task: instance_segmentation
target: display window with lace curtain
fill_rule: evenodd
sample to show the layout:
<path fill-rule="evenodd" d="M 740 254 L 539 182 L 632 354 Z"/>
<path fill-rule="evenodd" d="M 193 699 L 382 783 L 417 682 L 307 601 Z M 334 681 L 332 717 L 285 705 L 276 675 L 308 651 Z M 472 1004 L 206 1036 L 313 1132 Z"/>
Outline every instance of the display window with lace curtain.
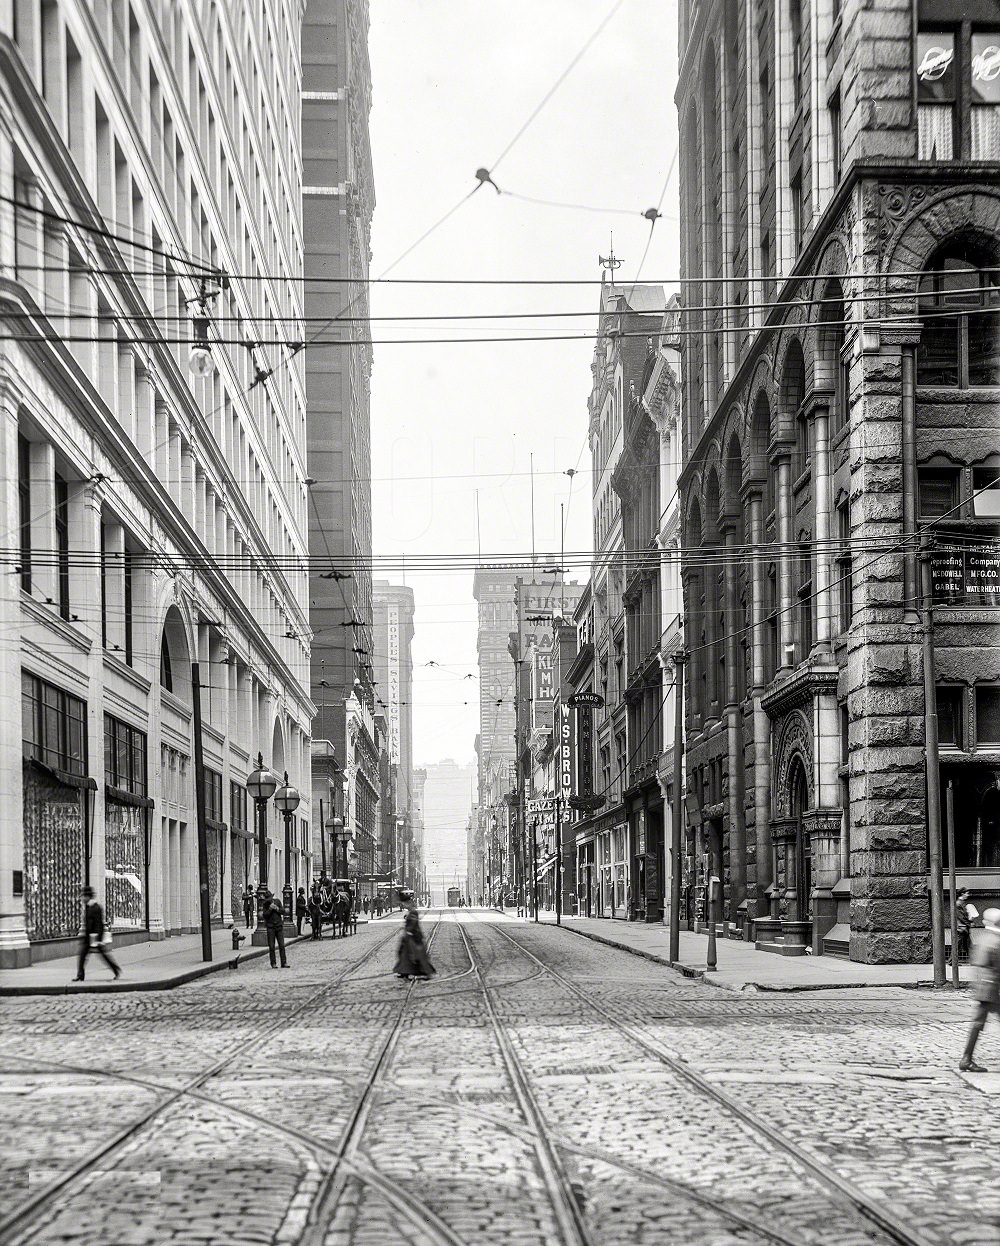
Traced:
<path fill-rule="evenodd" d="M 1000 160 L 1000 15 L 995 4 L 966 5 L 963 21 L 953 22 L 954 12 L 937 3 L 921 3 L 921 25 L 917 35 L 914 57 L 918 129 L 918 159 L 939 161 L 957 159 Z"/>

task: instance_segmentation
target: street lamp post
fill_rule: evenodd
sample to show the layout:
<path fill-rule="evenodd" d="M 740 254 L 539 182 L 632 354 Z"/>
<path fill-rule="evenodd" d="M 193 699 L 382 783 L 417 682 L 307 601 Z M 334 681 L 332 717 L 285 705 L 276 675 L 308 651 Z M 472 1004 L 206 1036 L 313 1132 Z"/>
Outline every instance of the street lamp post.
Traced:
<path fill-rule="evenodd" d="M 281 814 L 284 821 L 285 867 L 284 871 L 283 904 L 285 922 L 292 923 L 294 919 L 293 902 L 293 890 L 291 880 L 291 819 L 300 802 L 301 798 L 298 790 L 289 784 L 287 770 L 283 776 L 282 784 L 274 793 L 275 806 Z"/>
<path fill-rule="evenodd" d="M 342 821 L 337 833 L 338 844 L 341 850 L 343 865 L 343 873 L 339 876 L 346 880 L 349 878 L 348 846 L 348 842 L 350 838 L 350 833 L 344 826 Z"/>
<path fill-rule="evenodd" d="M 253 938 L 254 945 L 266 944 L 266 935 L 263 924 L 263 917 L 268 889 L 268 870 L 266 806 L 278 786 L 277 776 L 264 767 L 262 755 L 259 751 L 255 770 L 248 775 L 246 785 L 248 794 L 254 802 L 258 847 L 257 925 Z"/>

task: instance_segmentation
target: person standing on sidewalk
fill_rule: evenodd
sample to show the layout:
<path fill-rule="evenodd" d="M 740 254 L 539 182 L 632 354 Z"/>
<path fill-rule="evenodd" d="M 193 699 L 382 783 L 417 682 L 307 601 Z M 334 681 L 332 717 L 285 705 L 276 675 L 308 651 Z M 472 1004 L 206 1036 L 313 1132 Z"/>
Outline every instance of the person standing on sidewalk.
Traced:
<path fill-rule="evenodd" d="M 290 967 L 286 958 L 284 935 L 284 911 L 282 903 L 268 890 L 264 910 L 264 921 L 266 929 L 270 962 L 271 968 L 276 968 L 276 946 L 280 953 L 280 963 L 282 968 Z"/>
<path fill-rule="evenodd" d="M 295 916 L 298 936 L 302 936 L 302 928 L 303 922 L 307 914 L 308 906 L 306 895 L 304 887 L 299 887 L 298 890 L 295 903 Z"/>
<path fill-rule="evenodd" d="M 975 975 L 969 992 L 977 1002 L 959 1069 L 968 1072 L 986 1072 L 985 1068 L 974 1061 L 974 1052 L 978 1039 L 991 1012 L 1000 1017 L 1000 909 L 990 908 L 983 913 L 984 932 L 983 938 L 977 941 L 972 954 L 972 962 L 975 968 Z"/>
<path fill-rule="evenodd" d="M 957 957 L 960 964 L 962 960 L 969 961 L 971 953 L 971 928 L 973 923 L 979 916 L 978 910 L 970 903 L 968 890 L 963 888 L 959 891 L 955 900 L 957 947 L 954 953 Z"/>
<path fill-rule="evenodd" d="M 242 897 L 242 903 L 245 921 L 245 925 L 247 929 L 251 929 L 255 905 L 255 898 L 254 893 L 251 888 L 247 884 Z"/>
<path fill-rule="evenodd" d="M 88 955 L 92 952 L 99 953 L 113 973 L 116 980 L 121 976 L 121 971 L 108 949 L 110 945 L 110 937 L 106 929 L 102 907 L 96 899 L 93 887 L 86 886 L 81 889 L 84 906 L 83 920 L 80 935 L 80 945 L 77 974 L 74 980 L 82 983 L 85 979 L 85 966 Z"/>

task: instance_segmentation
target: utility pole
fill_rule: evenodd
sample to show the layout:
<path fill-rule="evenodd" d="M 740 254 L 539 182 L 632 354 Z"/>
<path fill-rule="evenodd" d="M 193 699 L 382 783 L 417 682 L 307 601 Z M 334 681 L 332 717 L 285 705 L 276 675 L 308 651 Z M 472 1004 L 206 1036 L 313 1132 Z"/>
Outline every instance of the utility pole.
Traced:
<path fill-rule="evenodd" d="M 561 792 L 557 791 L 555 802 L 555 842 L 556 850 L 555 873 L 555 900 L 556 922 L 557 926 L 561 926 L 562 907 L 562 812 L 561 807 L 562 803 Z"/>
<path fill-rule="evenodd" d="M 537 843 L 536 831 L 537 829 L 537 821 L 533 819 L 531 834 L 531 850 L 533 874 L 533 912 L 535 924 L 539 922 L 538 897 Z"/>
<path fill-rule="evenodd" d="M 679 939 L 680 927 L 680 868 L 683 838 L 683 693 L 686 653 L 682 648 L 673 657 L 675 672 L 674 684 L 675 704 L 673 755 L 673 786 L 671 842 L 670 916 L 669 931 L 669 960 L 675 963 L 680 959 Z"/>
<path fill-rule="evenodd" d="M 954 833 L 954 804 L 953 781 L 949 778 L 946 790 L 947 839 L 949 864 L 951 955 L 952 984 L 954 989 L 959 989 L 960 983 L 958 957 L 958 940 L 956 898 L 957 890 Z"/>
<path fill-rule="evenodd" d="M 936 675 L 933 624 L 932 575 L 929 547 L 924 542 L 920 558 L 920 576 L 923 620 L 922 637 L 925 737 L 925 748 L 931 936 L 934 987 L 943 987 L 946 981 L 945 964 L 942 882 L 941 804 L 938 723 L 936 707 Z M 957 948 L 953 945 L 952 954 L 956 960 Z"/>
<path fill-rule="evenodd" d="M 204 782 L 204 769 L 201 702 L 200 663 L 196 661 L 191 664 L 193 724 L 194 738 L 195 798 L 197 831 L 199 891 L 202 952 L 203 961 L 212 962 L 211 912 L 209 892 L 209 873 Z"/>

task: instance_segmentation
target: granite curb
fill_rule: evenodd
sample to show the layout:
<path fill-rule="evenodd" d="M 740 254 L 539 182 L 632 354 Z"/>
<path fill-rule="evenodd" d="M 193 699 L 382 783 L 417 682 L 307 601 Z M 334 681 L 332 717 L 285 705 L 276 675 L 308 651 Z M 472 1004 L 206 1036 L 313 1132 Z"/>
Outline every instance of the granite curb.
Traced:
<path fill-rule="evenodd" d="M 793 983 L 761 983 L 750 980 L 739 982 L 729 982 L 721 980 L 702 966 L 695 966 L 679 961 L 675 962 L 651 952 L 567 924 L 560 927 L 579 936 L 670 968 L 688 978 L 699 980 L 715 989 L 736 993 L 762 992 L 775 993 L 812 992 L 830 990 L 859 990 L 895 988 L 912 990 L 919 989 L 934 989 L 932 981 L 902 982 L 891 980 L 864 982 Z"/>
<path fill-rule="evenodd" d="M 269 954 L 267 947 L 254 947 L 231 955 L 223 955 L 220 959 L 201 964 L 168 977 L 154 980 L 132 979 L 77 983 L 0 986 L 0 997 L 46 996 L 131 993 L 169 990 L 228 968 L 236 970 L 241 962 L 259 959 Z M 309 936 L 297 936 L 286 941 L 286 947 L 302 941 L 308 941 Z"/>

